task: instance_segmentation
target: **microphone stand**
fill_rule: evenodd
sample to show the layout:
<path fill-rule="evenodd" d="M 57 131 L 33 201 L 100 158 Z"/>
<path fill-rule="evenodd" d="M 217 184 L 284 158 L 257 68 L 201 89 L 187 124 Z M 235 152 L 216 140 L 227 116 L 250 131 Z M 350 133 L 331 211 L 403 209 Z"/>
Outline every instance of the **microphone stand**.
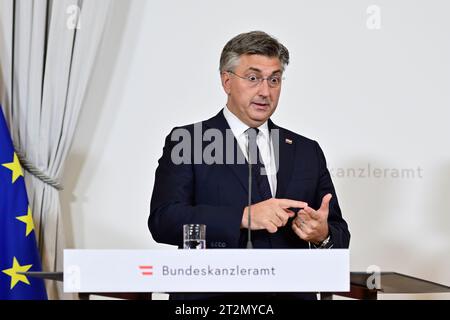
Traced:
<path fill-rule="evenodd" d="M 251 238 L 251 206 L 252 186 L 252 162 L 250 153 L 250 149 L 249 136 L 248 139 L 247 147 L 248 163 L 249 172 L 248 177 L 248 239 L 246 248 L 249 249 L 253 249 L 253 246 Z"/>

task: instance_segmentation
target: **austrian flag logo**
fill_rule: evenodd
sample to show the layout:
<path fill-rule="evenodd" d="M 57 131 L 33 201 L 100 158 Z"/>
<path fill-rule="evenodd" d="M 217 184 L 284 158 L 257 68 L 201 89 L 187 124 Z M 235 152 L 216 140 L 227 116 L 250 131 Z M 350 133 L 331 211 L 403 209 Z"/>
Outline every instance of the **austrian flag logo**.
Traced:
<path fill-rule="evenodd" d="M 152 276 L 153 274 L 153 266 L 148 266 L 143 265 L 139 266 L 140 271 L 143 276 Z"/>

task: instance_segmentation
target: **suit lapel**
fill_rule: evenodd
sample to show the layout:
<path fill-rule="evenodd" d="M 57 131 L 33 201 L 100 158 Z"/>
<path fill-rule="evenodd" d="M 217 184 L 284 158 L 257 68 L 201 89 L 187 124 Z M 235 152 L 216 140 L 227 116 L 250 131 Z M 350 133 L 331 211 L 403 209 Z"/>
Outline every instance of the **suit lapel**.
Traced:
<path fill-rule="evenodd" d="M 284 198 L 288 187 L 294 166 L 295 154 L 295 148 L 296 148 L 293 137 L 291 137 L 287 131 L 277 126 L 269 119 L 269 126 L 270 130 L 277 129 L 279 130 L 278 141 L 273 141 L 274 148 L 277 167 L 277 185 L 276 198 Z M 272 137 L 274 138 L 277 136 L 272 134 Z M 277 148 L 276 143 L 278 143 L 278 153 Z"/>
<path fill-rule="evenodd" d="M 233 163 L 226 165 L 232 172 L 237 178 L 247 194 L 249 190 L 248 187 L 248 180 L 249 170 L 247 161 L 241 164 L 237 162 L 237 159 L 245 159 L 241 149 L 236 139 L 232 133 L 228 123 L 225 118 L 223 114 L 223 109 L 217 115 L 210 119 L 203 122 L 203 125 L 207 128 L 214 128 L 219 130 L 222 132 L 224 139 L 223 149 L 224 161 L 226 160 L 227 149 L 227 145 L 226 141 L 227 137 L 227 129 L 230 135 L 233 139 L 234 156 Z M 253 178 L 252 185 L 252 202 L 255 203 L 262 201 L 256 185 L 256 183 Z"/>
<path fill-rule="evenodd" d="M 294 140 L 285 129 L 281 128 L 276 125 L 269 119 L 268 125 L 270 130 L 277 129 L 279 130 L 278 141 L 273 141 L 274 145 L 277 168 L 277 189 L 275 197 L 278 198 L 284 198 L 288 187 L 294 166 L 296 145 Z M 231 130 L 223 114 L 223 109 L 217 115 L 203 123 L 205 127 L 218 129 L 222 132 L 224 139 L 224 144 L 223 155 L 226 155 L 226 133 L 228 129 L 233 138 L 234 148 L 234 163 L 226 166 L 226 167 L 230 169 L 239 181 L 246 193 L 248 190 L 248 165 L 246 160 L 244 164 L 237 164 L 238 155 L 242 159 L 243 155 L 238 143 L 234 136 L 232 135 Z M 262 200 L 261 199 L 255 182 L 253 179 L 252 188 L 252 200 L 254 204 Z M 278 143 L 278 153 L 277 150 L 276 143 Z"/>

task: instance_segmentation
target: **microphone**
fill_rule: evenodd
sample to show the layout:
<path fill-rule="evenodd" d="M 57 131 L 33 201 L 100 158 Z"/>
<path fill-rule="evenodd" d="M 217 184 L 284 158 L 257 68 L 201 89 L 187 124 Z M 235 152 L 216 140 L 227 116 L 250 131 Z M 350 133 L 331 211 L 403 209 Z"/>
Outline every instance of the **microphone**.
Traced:
<path fill-rule="evenodd" d="M 251 202 L 252 190 L 252 162 L 250 148 L 250 142 L 249 144 L 250 139 L 249 134 L 251 134 L 247 132 L 248 143 L 247 144 L 248 165 L 249 170 L 248 173 L 248 225 L 248 239 L 246 248 L 249 249 L 253 249 L 253 246 L 251 238 L 251 208 L 252 200 Z"/>

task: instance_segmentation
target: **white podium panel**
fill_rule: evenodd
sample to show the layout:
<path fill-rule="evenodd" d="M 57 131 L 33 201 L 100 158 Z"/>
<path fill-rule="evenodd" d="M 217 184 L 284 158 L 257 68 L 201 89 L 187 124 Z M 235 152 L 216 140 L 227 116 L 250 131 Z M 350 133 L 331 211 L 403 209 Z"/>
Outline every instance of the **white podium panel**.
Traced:
<path fill-rule="evenodd" d="M 258 249 L 251 250 L 241 249 L 208 249 L 204 250 L 64 250 L 64 292 L 239 292 L 344 292 L 350 289 L 349 251 L 341 249 L 324 250 Z"/>

